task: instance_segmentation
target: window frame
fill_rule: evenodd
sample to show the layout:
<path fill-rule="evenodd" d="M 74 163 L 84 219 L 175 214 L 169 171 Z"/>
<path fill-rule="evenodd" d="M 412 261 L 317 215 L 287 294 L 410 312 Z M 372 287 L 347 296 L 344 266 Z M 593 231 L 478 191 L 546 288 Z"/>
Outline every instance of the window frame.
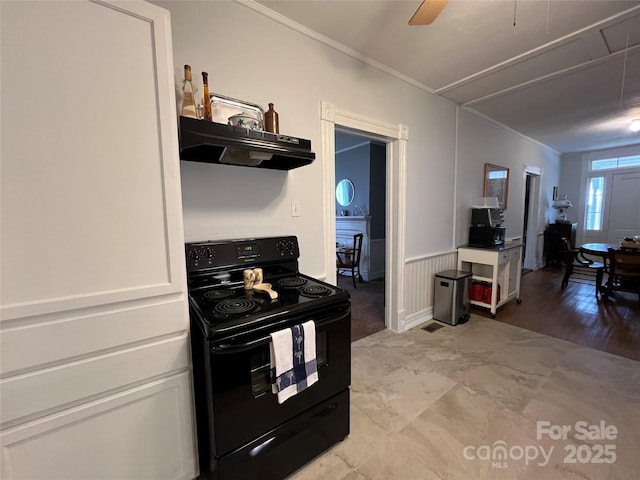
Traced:
<path fill-rule="evenodd" d="M 622 170 L 635 169 L 640 169 L 640 154 L 636 154 L 632 155 L 628 155 L 616 156 L 601 158 L 596 158 L 590 159 L 589 164 L 589 173 L 598 172 L 613 172 Z M 637 157 L 639 163 L 628 165 L 620 165 L 621 160 Z M 613 164 L 615 160 L 615 166 L 606 167 L 602 168 L 594 168 L 594 164 L 600 162 L 609 162 Z"/>
<path fill-rule="evenodd" d="M 586 180 L 586 189 L 584 199 L 584 210 L 583 227 L 585 233 L 593 233 L 597 234 L 602 232 L 604 229 L 604 214 L 607 204 L 607 197 L 609 180 L 612 174 L 600 174 L 595 172 L 590 172 Z M 590 214 L 589 209 L 589 188 L 593 180 L 593 179 L 602 178 L 602 190 L 600 210 L 600 216 L 599 229 L 588 228 L 589 223 L 588 218 Z"/>

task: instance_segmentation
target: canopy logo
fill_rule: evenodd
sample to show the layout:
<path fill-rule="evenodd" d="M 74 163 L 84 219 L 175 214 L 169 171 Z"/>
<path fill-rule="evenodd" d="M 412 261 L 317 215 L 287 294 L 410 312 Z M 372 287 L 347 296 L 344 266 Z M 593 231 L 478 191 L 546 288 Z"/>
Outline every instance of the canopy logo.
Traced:
<path fill-rule="evenodd" d="M 543 446 L 529 445 L 516 445 L 509 447 L 506 442 L 502 440 L 498 440 L 491 445 L 466 446 L 463 451 L 464 458 L 468 460 L 483 460 L 492 461 L 492 468 L 508 468 L 508 460 L 524 461 L 526 466 L 537 459 L 537 466 L 545 466 L 548 464 L 555 447 L 551 445 L 547 451 Z"/>
<path fill-rule="evenodd" d="M 613 425 L 607 425 L 605 421 L 594 424 L 584 421 L 579 421 L 572 425 L 553 424 L 548 421 L 536 421 L 536 440 L 548 439 L 554 442 L 565 441 L 563 463 L 568 464 L 575 463 L 590 464 L 615 463 L 616 459 L 616 445 L 612 443 L 578 443 L 582 441 L 616 441 L 618 434 L 618 429 Z M 474 446 L 469 444 L 463 448 L 463 455 L 466 460 L 479 460 L 492 462 L 492 468 L 508 468 L 510 461 L 524 462 L 525 465 L 535 464 L 539 466 L 544 466 L 548 465 L 557 445 L 542 446 L 530 444 L 509 446 L 505 440 L 498 440 L 490 444 Z"/>

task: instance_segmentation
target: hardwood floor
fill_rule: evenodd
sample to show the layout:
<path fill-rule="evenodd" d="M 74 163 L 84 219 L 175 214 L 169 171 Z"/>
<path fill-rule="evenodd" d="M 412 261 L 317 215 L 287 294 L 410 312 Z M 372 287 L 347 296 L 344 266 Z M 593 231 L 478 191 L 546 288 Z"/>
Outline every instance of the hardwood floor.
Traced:
<path fill-rule="evenodd" d="M 577 275 L 572 276 L 566 289 L 559 288 L 565 270 L 547 267 L 523 275 L 521 283 L 521 304 L 512 301 L 499 308 L 495 320 L 592 348 L 640 361 L 640 305 L 637 294 L 617 292 L 614 298 L 604 301 L 596 301 L 594 289 L 594 279 Z M 352 296 L 352 342 L 384 329 L 384 281 L 363 282 L 354 291 L 350 277 L 339 277 L 339 286 L 349 291 Z M 490 318 L 489 310 L 472 306 L 472 314 Z"/>
<path fill-rule="evenodd" d="M 522 303 L 510 302 L 498 309 L 495 320 L 524 328 L 578 344 L 640 361 L 640 305 L 637 294 L 618 292 L 611 299 L 598 301 L 595 296 L 593 279 L 572 278 L 565 289 L 560 288 L 564 270 L 547 267 L 527 274 L 522 277 L 521 288 Z M 473 307 L 471 313 L 490 318 L 489 310 Z"/>
<path fill-rule="evenodd" d="M 351 295 L 352 309 L 352 316 L 351 341 L 353 342 L 377 332 L 385 329 L 384 314 L 384 279 L 363 282 L 358 284 L 356 289 L 353 288 L 352 279 L 346 276 L 338 276 L 338 286 L 348 291 Z"/>

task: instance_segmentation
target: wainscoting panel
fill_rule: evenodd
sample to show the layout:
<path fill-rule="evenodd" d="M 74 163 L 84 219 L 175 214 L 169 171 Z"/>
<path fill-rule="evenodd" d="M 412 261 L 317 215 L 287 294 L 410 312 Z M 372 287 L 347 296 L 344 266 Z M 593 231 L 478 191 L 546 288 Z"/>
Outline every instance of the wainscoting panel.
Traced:
<path fill-rule="evenodd" d="M 96 480 L 100 479 L 191 480 L 197 473 L 194 438 L 192 434 L 191 381 L 187 371 L 176 375 L 154 381 L 30 422 L 2 431 L 0 437 L 3 458 L 0 469 L 0 478 L 7 480 L 34 479 Z"/>
<path fill-rule="evenodd" d="M 432 317 L 432 309 L 434 298 L 434 279 L 436 274 L 443 271 L 457 268 L 457 251 L 445 252 L 422 258 L 408 260 L 405 264 L 405 293 L 404 301 L 407 314 L 403 331 L 412 328 Z"/>

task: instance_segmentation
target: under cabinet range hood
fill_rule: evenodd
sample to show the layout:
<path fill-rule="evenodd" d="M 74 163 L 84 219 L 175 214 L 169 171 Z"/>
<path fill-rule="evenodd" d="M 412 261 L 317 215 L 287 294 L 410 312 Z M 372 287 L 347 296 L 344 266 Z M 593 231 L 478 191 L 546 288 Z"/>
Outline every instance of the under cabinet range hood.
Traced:
<path fill-rule="evenodd" d="M 282 170 L 288 170 L 308 165 L 314 161 L 316 155 L 311 150 L 311 141 L 294 137 L 232 126 L 214 122 L 181 116 L 179 122 L 180 160 L 188 161 L 223 164 Z"/>

